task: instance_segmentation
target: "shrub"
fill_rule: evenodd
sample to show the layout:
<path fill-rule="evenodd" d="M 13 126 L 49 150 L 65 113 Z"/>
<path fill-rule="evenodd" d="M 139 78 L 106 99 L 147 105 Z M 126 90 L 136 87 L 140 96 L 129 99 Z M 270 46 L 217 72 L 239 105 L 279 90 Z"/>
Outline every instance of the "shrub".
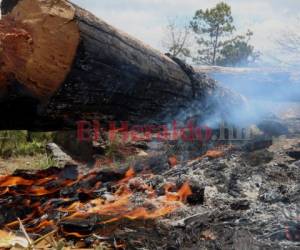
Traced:
<path fill-rule="evenodd" d="M 32 156 L 36 154 L 43 154 L 47 152 L 45 148 L 46 144 L 52 140 L 52 133 L 36 133 L 25 131 L 0 131 L 0 157 L 7 159 L 8 158 L 16 156 Z"/>

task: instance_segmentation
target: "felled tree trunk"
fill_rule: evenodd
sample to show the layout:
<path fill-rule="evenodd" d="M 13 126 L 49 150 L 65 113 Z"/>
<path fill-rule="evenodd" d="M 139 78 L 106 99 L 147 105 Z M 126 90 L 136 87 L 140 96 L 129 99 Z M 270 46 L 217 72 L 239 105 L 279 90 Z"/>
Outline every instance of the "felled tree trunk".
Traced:
<path fill-rule="evenodd" d="M 3 0 L 1 5 L 2 11 L 2 19 L 0 23 L 1 56 L 0 81 L 0 129 L 28 129 L 35 130 L 62 129 L 75 127 L 76 121 L 86 119 L 97 119 L 106 123 L 111 120 L 138 123 L 162 121 L 162 118 L 174 116 L 179 110 L 186 107 L 194 100 L 199 100 L 216 88 L 214 81 L 204 78 L 196 83 L 185 69 L 173 60 L 124 33 L 114 28 L 90 13 L 65 0 Z"/>

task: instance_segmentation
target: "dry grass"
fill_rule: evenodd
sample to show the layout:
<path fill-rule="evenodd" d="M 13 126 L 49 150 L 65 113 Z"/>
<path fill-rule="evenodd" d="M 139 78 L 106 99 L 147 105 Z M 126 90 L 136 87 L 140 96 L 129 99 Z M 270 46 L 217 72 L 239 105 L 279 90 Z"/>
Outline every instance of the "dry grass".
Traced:
<path fill-rule="evenodd" d="M 8 159 L 4 159 L 0 158 L 0 173 L 1 175 L 5 175 L 13 173 L 14 171 L 18 169 L 37 170 L 44 169 L 52 166 L 56 166 L 57 164 L 45 154 L 36 154 L 38 155 L 30 156 L 21 156 L 13 157 Z"/>

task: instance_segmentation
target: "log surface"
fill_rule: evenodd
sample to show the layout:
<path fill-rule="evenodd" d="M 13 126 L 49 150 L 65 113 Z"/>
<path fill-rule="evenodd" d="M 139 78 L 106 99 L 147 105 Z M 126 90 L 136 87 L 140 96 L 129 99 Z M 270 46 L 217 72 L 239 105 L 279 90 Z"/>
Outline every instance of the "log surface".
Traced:
<path fill-rule="evenodd" d="M 3 0 L 1 6 L 3 18 L 0 23 L 1 56 L 0 79 L 0 114 L 3 118 L 0 122 L 0 129 L 23 129 L 40 130 L 74 128 L 77 120 L 88 119 L 96 119 L 106 123 L 111 120 L 118 121 L 128 121 L 134 123 L 160 122 L 165 118 L 175 117 L 179 110 L 183 110 L 196 100 L 201 102 L 217 88 L 215 82 L 200 74 L 197 81 L 180 64 L 125 33 L 116 29 L 90 13 L 67 1 L 45 0 Z"/>

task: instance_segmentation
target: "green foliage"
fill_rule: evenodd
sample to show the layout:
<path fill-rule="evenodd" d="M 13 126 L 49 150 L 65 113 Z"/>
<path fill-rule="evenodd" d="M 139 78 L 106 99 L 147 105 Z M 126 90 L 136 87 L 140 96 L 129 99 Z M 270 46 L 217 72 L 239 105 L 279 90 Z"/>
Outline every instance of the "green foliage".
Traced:
<path fill-rule="evenodd" d="M 245 66 L 252 62 L 255 62 L 259 56 L 259 53 L 254 51 L 254 47 L 253 46 L 249 44 L 249 42 L 253 33 L 249 31 L 246 35 L 247 36 L 238 36 L 233 39 L 226 42 L 220 52 L 216 60 L 216 64 L 222 66 L 234 66 L 241 65 Z"/>
<path fill-rule="evenodd" d="M 198 10 L 195 15 L 191 24 L 193 31 L 200 34 L 207 33 L 213 38 L 217 36 L 222 36 L 223 34 L 230 33 L 236 28 L 233 24 L 233 18 L 231 14 L 231 7 L 225 3 L 221 2 L 221 3 L 217 4 L 214 8 L 205 10 Z"/>
<path fill-rule="evenodd" d="M 36 133 L 24 131 L 0 131 L 0 157 L 4 158 L 8 158 L 16 156 L 32 156 L 36 154 L 45 154 L 45 144 L 52 140 L 52 133 Z"/>
<path fill-rule="evenodd" d="M 114 159 L 119 156 L 119 147 L 118 142 L 114 141 L 112 142 L 110 142 L 105 148 L 105 156 L 109 157 L 110 159 Z"/>
<path fill-rule="evenodd" d="M 204 10 L 200 10 L 196 11 L 195 15 L 191 24 L 192 29 L 198 37 L 197 42 L 199 46 L 198 55 L 196 59 L 199 63 L 203 63 L 215 65 L 216 63 L 217 51 L 222 47 L 222 43 L 220 40 L 221 37 L 231 34 L 235 28 L 233 24 L 233 18 L 231 14 L 231 7 L 225 3 L 221 2 L 211 9 Z"/>
<path fill-rule="evenodd" d="M 36 154 L 36 153 L 32 156 L 27 156 L 29 155 L 24 156 L 20 156 L 22 155 L 13 158 L 10 160 L 14 161 L 14 166 L 16 169 L 20 168 L 24 168 L 24 165 L 26 169 L 46 169 L 50 167 L 59 167 L 59 163 L 45 153 L 41 154 Z"/>
<path fill-rule="evenodd" d="M 52 132 L 29 132 L 28 130 L 27 135 L 27 139 L 29 135 L 32 139 L 33 140 L 43 143 L 47 143 L 53 141 L 54 133 Z"/>
<path fill-rule="evenodd" d="M 36 165 L 37 165 L 39 169 L 46 169 L 50 167 L 56 167 L 58 166 L 58 162 L 57 162 L 51 158 L 49 157 L 45 154 L 43 156 Z"/>
<path fill-rule="evenodd" d="M 107 157 L 115 162 L 119 161 L 123 161 L 126 157 L 122 151 L 126 146 L 121 142 L 121 138 L 119 138 L 118 136 L 113 140 L 108 142 L 104 150 L 106 158 Z"/>
<path fill-rule="evenodd" d="M 172 46 L 167 50 L 169 50 L 168 53 L 170 54 L 174 57 L 183 57 L 181 58 L 189 57 L 191 56 L 190 51 L 188 48 L 183 47 L 179 47 L 179 45 L 178 44 L 174 44 L 174 46 Z"/>
<path fill-rule="evenodd" d="M 192 59 L 198 64 L 200 64 L 230 66 L 234 66 L 240 63 L 244 63 L 245 64 L 256 59 L 258 55 L 254 51 L 254 47 L 248 44 L 253 33 L 249 31 L 245 36 L 239 35 L 230 40 L 230 37 L 236 29 L 233 23 L 234 22 L 231 11 L 231 7 L 225 3 L 221 2 L 211 9 L 197 11 L 191 23 L 191 27 L 196 36 L 197 46 L 198 44 L 197 56 Z"/>

